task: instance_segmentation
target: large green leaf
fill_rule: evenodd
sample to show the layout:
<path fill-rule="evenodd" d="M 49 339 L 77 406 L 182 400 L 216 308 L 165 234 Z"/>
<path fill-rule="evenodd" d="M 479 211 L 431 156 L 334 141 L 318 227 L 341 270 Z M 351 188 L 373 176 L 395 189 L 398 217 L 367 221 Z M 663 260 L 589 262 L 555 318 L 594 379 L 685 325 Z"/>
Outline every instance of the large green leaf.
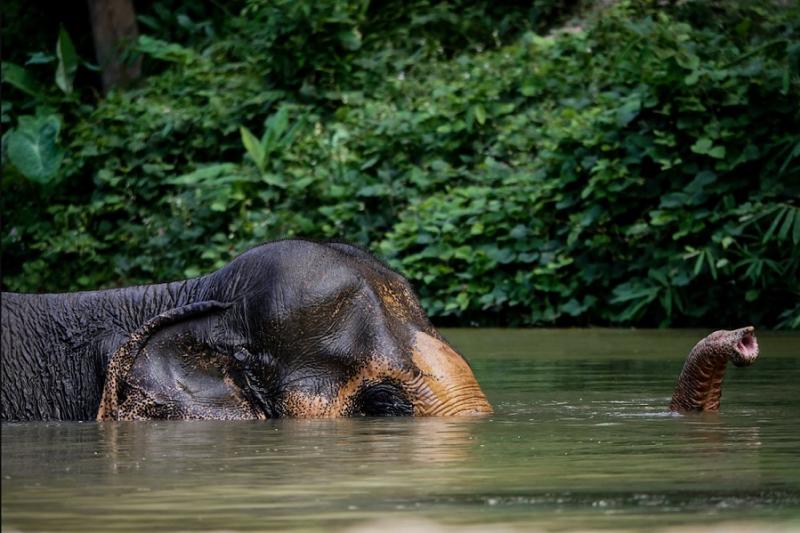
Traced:
<path fill-rule="evenodd" d="M 259 170 L 263 173 L 265 169 L 266 155 L 262 146 L 258 139 L 255 136 L 247 127 L 240 127 L 240 131 L 242 142 L 248 154 L 256 165 Z"/>
<path fill-rule="evenodd" d="M 18 127 L 9 132 L 6 142 L 7 153 L 10 161 L 24 176 L 33 181 L 44 184 L 50 183 L 55 179 L 63 158 L 63 151 L 57 144 L 61 124 L 59 118 L 54 115 L 37 117 L 27 116 L 20 117 Z"/>
<path fill-rule="evenodd" d="M 73 82 L 79 61 L 78 55 L 72 42 L 67 32 L 61 27 L 56 47 L 56 54 L 58 58 L 58 64 L 55 76 L 56 85 L 66 94 L 70 94 L 73 89 Z"/>
<path fill-rule="evenodd" d="M 261 146 L 265 155 L 270 154 L 282 144 L 282 137 L 288 126 L 288 107 L 282 106 L 275 114 L 268 118 L 265 124 L 265 130 L 261 140 Z"/>
<path fill-rule="evenodd" d="M 8 62 L 2 62 L 2 81 L 9 84 L 26 93 L 37 98 L 41 97 L 43 93 L 42 87 L 26 69 L 14 63 Z"/>

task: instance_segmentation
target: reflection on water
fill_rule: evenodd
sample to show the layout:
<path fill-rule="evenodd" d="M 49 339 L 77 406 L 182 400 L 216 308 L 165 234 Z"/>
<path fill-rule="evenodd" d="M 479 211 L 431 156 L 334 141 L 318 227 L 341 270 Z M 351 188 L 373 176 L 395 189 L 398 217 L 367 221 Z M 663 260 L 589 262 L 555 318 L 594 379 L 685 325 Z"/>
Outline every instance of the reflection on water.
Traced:
<path fill-rule="evenodd" d="M 561 331 L 456 330 L 445 333 L 469 358 L 497 414 L 475 419 L 402 419 L 281 420 L 262 422 L 166 422 L 7 424 L 2 430 L 2 525 L 9 530 L 130 531 L 308 529 L 403 530 L 404 524 L 432 532 L 466 525 L 507 531 L 599 528 L 621 530 L 741 523 L 755 531 L 772 524 L 789 529 L 800 525 L 800 406 L 797 385 L 800 380 L 800 336 L 759 336 L 763 356 L 753 368 L 728 370 L 721 413 L 679 417 L 665 412 L 684 354 L 707 332 Z"/>

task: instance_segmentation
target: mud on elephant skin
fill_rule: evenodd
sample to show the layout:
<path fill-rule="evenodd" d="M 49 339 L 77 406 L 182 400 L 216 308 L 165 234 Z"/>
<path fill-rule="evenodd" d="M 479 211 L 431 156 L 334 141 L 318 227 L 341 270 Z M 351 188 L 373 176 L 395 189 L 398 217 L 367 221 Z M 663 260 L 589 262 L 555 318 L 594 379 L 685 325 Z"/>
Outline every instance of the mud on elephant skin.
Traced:
<path fill-rule="evenodd" d="M 104 291 L 42 295 L 2 294 L 2 420 L 71 419 L 257 419 L 277 417 L 309 417 L 407 415 L 473 415 L 493 412 L 467 363 L 436 331 L 424 313 L 407 281 L 362 249 L 343 243 L 320 243 L 303 240 L 285 240 L 265 244 L 248 251 L 218 271 L 199 278 L 177 282 Z"/>

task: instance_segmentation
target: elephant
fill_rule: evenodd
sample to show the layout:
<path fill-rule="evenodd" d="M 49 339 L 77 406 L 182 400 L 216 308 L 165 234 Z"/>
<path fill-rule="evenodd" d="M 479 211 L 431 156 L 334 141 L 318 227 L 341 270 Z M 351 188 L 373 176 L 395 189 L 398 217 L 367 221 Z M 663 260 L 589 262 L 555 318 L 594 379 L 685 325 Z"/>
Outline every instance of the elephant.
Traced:
<path fill-rule="evenodd" d="M 258 419 L 281 417 L 312 417 L 404 415 L 428 416 L 489 414 L 493 411 L 466 360 L 433 328 L 407 280 L 361 248 L 347 243 L 290 239 L 263 244 L 243 254 L 216 272 L 190 280 L 101 291 L 37 295 L 2 293 L 0 320 L 2 327 L 2 420 Z M 759 355 L 753 326 L 730 331 L 717 331 L 700 341 L 691 351 L 679 377 L 669 408 L 673 412 L 712 411 L 719 409 L 722 381 L 728 360 L 738 367 L 752 364 Z"/>
<path fill-rule="evenodd" d="M 2 421 L 38 420 L 257 419 L 292 417 L 380 416 L 388 415 L 457 416 L 490 414 L 492 409 L 467 362 L 432 326 L 407 280 L 362 248 L 347 243 L 289 239 L 262 244 L 242 254 L 217 271 L 201 277 L 176 282 L 97 291 L 38 295 L 2 293 Z"/>
<path fill-rule="evenodd" d="M 755 362 L 759 354 L 759 348 L 753 325 L 740 329 L 715 331 L 697 343 L 689 354 L 677 381 L 669 407 L 669 411 L 682 413 L 720 410 L 721 388 L 728 360 L 738 367 L 749 366 Z"/>

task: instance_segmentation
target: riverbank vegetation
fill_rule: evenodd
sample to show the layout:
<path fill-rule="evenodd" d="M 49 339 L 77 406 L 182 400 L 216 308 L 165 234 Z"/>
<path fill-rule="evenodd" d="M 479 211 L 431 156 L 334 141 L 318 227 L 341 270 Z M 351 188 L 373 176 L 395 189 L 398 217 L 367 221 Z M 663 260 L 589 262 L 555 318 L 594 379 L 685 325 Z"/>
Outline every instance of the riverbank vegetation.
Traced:
<path fill-rule="evenodd" d="M 29 27 L 39 19 L 20 17 L 4 24 L 2 230 L 3 289 L 19 291 L 81 290 L 179 279 L 214 270 L 251 246 L 270 239 L 297 236 L 343 239 L 364 245 L 411 279 L 434 322 L 447 325 L 580 325 L 800 327 L 800 10 L 794 2 L 684 1 L 534 2 L 529 5 L 482 1 L 250 0 L 220 4 L 163 0 L 138 7 L 139 35 L 128 58 L 142 57 L 142 77 L 135 83 L 102 96 L 92 65 L 91 41 L 69 24 Z M 9 17 L 26 9 L 9 2 Z"/>

